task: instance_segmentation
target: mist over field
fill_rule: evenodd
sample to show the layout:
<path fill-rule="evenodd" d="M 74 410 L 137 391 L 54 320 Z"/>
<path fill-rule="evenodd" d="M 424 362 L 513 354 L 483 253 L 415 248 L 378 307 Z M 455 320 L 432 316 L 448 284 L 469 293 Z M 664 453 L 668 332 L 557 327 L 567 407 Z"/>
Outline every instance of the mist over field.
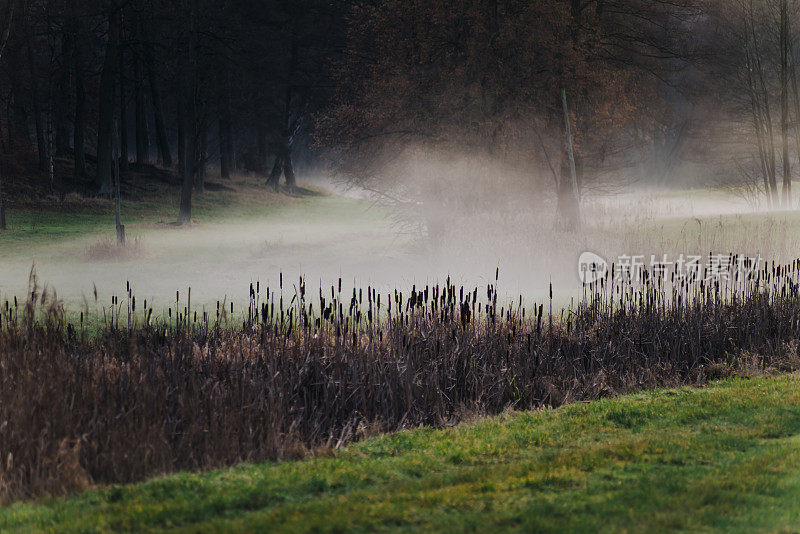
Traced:
<path fill-rule="evenodd" d="M 706 257 L 711 253 L 737 254 L 777 261 L 789 260 L 800 245 L 799 219 L 790 212 L 758 212 L 739 197 L 716 191 L 634 192 L 594 196 L 585 200 L 583 236 L 550 231 L 555 224 L 551 206 L 536 199 L 505 198 L 501 211 L 476 204 L 471 212 L 439 206 L 434 209 L 446 228 L 433 242 L 420 228 L 408 224 L 391 206 L 385 206 L 364 191 L 337 190 L 335 184 L 316 181 L 315 195 L 276 209 L 268 215 L 251 214 L 232 221 L 221 220 L 179 228 L 162 221 L 128 225 L 128 237 L 136 246 L 129 255 L 105 251 L 114 238 L 109 231 L 60 238 L 54 243 L 9 246 L 10 251 L 2 260 L 1 293 L 24 298 L 32 266 L 41 284 L 56 290 L 60 298 L 71 305 L 94 304 L 95 288 L 102 306 L 110 296 L 123 294 L 129 281 L 138 297 L 164 308 L 172 304 L 176 290 L 185 296 L 190 287 L 196 303 L 211 306 L 218 300 L 247 303 L 251 281 L 276 290 L 282 272 L 287 296 L 292 294 L 301 275 L 310 287 L 327 290 L 341 278 L 347 288 L 369 285 L 385 292 L 441 283 L 449 277 L 456 284 L 480 288 L 492 282 L 499 267 L 501 295 L 511 300 L 522 294 L 530 305 L 547 297 L 551 279 L 560 304 L 580 295 L 579 256 L 585 251 L 595 252 L 612 264 L 624 256 L 639 256 L 646 266 L 655 258 L 677 260 L 681 255 Z M 35 230 L 37 223 L 35 215 L 23 224 Z"/>

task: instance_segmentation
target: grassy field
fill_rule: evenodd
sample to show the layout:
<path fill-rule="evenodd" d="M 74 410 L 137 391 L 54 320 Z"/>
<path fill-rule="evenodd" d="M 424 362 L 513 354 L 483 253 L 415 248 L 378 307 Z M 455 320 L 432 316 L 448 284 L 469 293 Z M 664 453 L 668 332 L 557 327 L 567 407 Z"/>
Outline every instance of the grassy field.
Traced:
<path fill-rule="evenodd" d="M 316 189 L 303 189 L 304 193 L 293 197 L 263 187 L 257 178 L 249 177 L 234 180 L 222 185 L 222 189 L 195 196 L 193 200 L 193 223 L 197 226 L 214 226 L 222 223 L 241 224 L 256 221 L 269 225 L 302 221 L 334 220 L 344 218 L 360 223 L 366 207 L 364 202 L 331 195 Z M 104 238 L 109 239 L 115 236 L 114 204 L 110 201 L 89 198 L 46 204 L 39 208 L 8 209 L 8 230 L 0 233 L 0 249 L 3 253 L 2 259 L 27 258 L 36 253 L 48 252 L 48 258 L 62 252 L 57 245 L 70 245 L 74 257 L 75 247 Z M 124 200 L 121 207 L 122 221 L 130 237 L 148 239 L 153 236 L 173 234 L 181 229 L 173 225 L 178 213 L 177 194 L 168 190 L 157 189 L 145 196 Z"/>
<path fill-rule="evenodd" d="M 193 532 L 274 530 L 289 531 L 392 530 L 477 531 L 711 531 L 795 531 L 800 518 L 800 376 L 791 375 L 774 378 L 731 379 L 704 389 L 667 390 L 531 413 L 513 413 L 444 430 L 419 429 L 373 439 L 305 461 L 252 465 L 202 474 L 179 474 L 136 485 L 102 488 L 72 497 L 11 506 L 0 510 L 0 530 L 36 531 L 179 530 Z"/>
<path fill-rule="evenodd" d="M 294 280 L 301 274 L 328 279 L 343 272 L 355 277 L 370 263 L 398 256 L 391 249 L 399 240 L 386 215 L 367 201 L 309 190 L 297 197 L 273 192 L 251 179 L 228 184 L 231 190 L 210 191 L 195 198 L 192 225 L 181 227 L 173 225 L 177 213 L 176 196 L 148 197 L 123 202 L 122 213 L 129 241 L 138 245 L 132 253 L 113 257 L 115 230 L 112 204 L 90 198 L 65 206 L 51 206 L 47 209 L 11 209 L 8 213 L 9 230 L 0 233 L 0 298 L 26 295 L 29 269 L 34 263 L 41 283 L 55 289 L 71 311 L 80 310 L 86 297 L 93 315 L 101 314 L 92 298 L 96 286 L 100 305 L 106 305 L 112 295 L 122 295 L 129 280 L 138 297 L 158 305 L 155 312 L 163 313 L 177 290 L 184 292 L 191 286 L 195 304 L 213 306 L 217 298 L 247 302 L 249 282 L 259 280 L 265 284 L 276 282 L 281 271 Z M 371 258 L 364 258 L 364 250 L 374 253 Z M 98 246 L 104 256 L 91 253 Z"/>

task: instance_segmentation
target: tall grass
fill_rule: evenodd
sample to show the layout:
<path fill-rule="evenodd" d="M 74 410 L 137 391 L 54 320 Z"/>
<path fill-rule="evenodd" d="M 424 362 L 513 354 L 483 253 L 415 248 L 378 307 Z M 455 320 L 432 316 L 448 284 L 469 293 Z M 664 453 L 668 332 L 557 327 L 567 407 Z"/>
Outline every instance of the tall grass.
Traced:
<path fill-rule="evenodd" d="M 640 272 L 641 280 L 608 276 L 587 287 L 582 303 L 556 317 L 548 313 L 551 303 L 499 302 L 495 283 L 479 289 L 443 284 L 381 294 L 371 287 L 343 292 L 341 282 L 318 295 L 308 295 L 302 278 L 285 291 L 282 278 L 277 288 L 251 287 L 249 308 L 240 312 L 224 301 L 209 313 L 193 308 L 190 295 L 176 294 L 175 307 L 161 320 L 128 289 L 124 298 L 111 298 L 100 335 L 88 335 L 83 321 L 70 325 L 54 293 L 40 292 L 33 277 L 27 302 L 6 301 L 0 309 L 0 499 L 5 501 L 78 490 L 94 483 L 131 482 L 153 474 L 185 469 L 203 469 L 246 461 L 295 457 L 320 448 L 333 447 L 373 433 L 423 425 L 448 425 L 472 414 L 493 414 L 509 408 L 524 409 L 595 398 L 637 388 L 693 384 L 735 372 L 798 368 L 800 261 L 782 266 L 773 265 L 727 281 L 708 282 L 702 274 L 681 280 L 674 273 Z"/>

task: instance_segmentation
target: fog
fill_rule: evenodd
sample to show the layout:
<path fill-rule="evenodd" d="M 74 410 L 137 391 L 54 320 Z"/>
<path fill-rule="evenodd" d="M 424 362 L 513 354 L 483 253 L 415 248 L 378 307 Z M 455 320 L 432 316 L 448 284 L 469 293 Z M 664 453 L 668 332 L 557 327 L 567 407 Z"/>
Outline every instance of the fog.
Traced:
<path fill-rule="evenodd" d="M 194 305 L 212 308 L 217 300 L 247 303 L 250 282 L 276 291 L 282 272 L 286 297 L 290 298 L 300 276 L 304 276 L 312 296 L 321 282 L 325 292 L 342 277 L 344 288 L 373 286 L 384 292 L 444 282 L 448 277 L 456 284 L 477 288 L 493 282 L 498 268 L 500 293 L 510 299 L 522 294 L 528 303 L 546 298 L 552 280 L 557 302 L 565 305 L 582 294 L 577 262 L 581 252 L 592 251 L 612 262 L 624 255 L 658 256 L 688 254 L 737 253 L 776 259 L 788 259 L 798 247 L 796 220 L 789 212 L 756 212 L 746 200 L 726 192 L 706 189 L 671 191 L 628 187 L 624 191 L 587 194 L 582 201 L 582 231 L 575 233 L 557 230 L 555 199 L 535 193 L 535 187 L 519 187 L 519 175 L 496 178 L 493 194 L 464 182 L 464 167 L 439 183 L 441 192 L 459 186 L 463 194 L 438 195 L 427 188 L 414 199 L 407 183 L 402 186 L 408 196 L 404 202 L 387 202 L 387 195 L 396 194 L 400 188 L 378 192 L 340 183 L 321 174 L 307 180 L 324 195 L 291 201 L 287 206 L 264 207 L 263 217 L 233 218 L 227 222 L 200 222 L 180 228 L 169 224 L 136 224 L 129 227 L 129 240 L 137 244 L 130 257 L 103 258 L 92 252 L 92 247 L 112 239 L 113 230 L 19 250 L 0 259 L 0 298 L 26 294 L 30 270 L 33 266 L 41 284 L 57 290 L 59 297 L 73 308 L 86 302 L 93 309 L 96 287 L 99 305 L 107 306 L 111 295 L 124 295 L 128 281 L 139 300 L 145 299 L 158 310 L 172 305 L 178 290 L 183 307 L 189 287 Z M 431 172 L 444 173 L 435 165 L 421 174 L 429 185 Z M 485 167 L 476 174 L 486 177 Z"/>

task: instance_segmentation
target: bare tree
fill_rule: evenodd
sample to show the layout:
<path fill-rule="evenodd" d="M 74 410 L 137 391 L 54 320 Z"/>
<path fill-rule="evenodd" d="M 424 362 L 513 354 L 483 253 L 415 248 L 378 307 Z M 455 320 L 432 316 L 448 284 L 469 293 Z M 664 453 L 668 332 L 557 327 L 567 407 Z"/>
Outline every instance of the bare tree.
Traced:
<path fill-rule="evenodd" d="M 72 58 L 75 92 L 75 104 L 73 130 L 74 164 L 74 177 L 76 181 L 86 176 L 85 138 L 87 111 L 87 101 L 85 87 L 85 38 L 83 34 L 83 27 L 78 12 L 77 2 L 70 2 L 68 23 L 72 37 Z"/>
<path fill-rule="evenodd" d="M 117 73 L 119 30 L 121 12 L 115 0 L 111 0 L 105 10 L 107 21 L 107 37 L 105 55 L 101 76 L 98 103 L 99 114 L 97 136 L 97 170 L 95 184 L 102 195 L 111 195 L 113 182 L 113 147 L 115 84 Z"/>
<path fill-rule="evenodd" d="M 788 99 L 789 85 L 789 60 L 790 50 L 788 4 L 786 0 L 780 0 L 780 26 L 779 35 L 780 57 L 780 95 L 781 117 L 782 153 L 783 175 L 783 207 L 789 207 L 791 203 L 791 164 L 789 152 L 789 103 Z"/>
<path fill-rule="evenodd" d="M 36 61 L 35 50 L 33 42 L 35 30 L 30 16 L 26 13 L 27 9 L 25 0 L 21 0 L 21 7 L 24 26 L 25 47 L 30 86 L 30 98 L 32 103 L 36 136 L 39 170 L 45 171 L 48 167 L 49 160 L 47 135 L 45 131 L 43 112 L 41 104 L 41 99 L 38 72 L 36 66 Z"/>
<path fill-rule="evenodd" d="M 134 91 L 135 113 L 135 129 L 136 163 L 139 165 L 149 165 L 150 139 L 147 118 L 147 107 L 145 85 L 144 50 L 144 46 L 138 46 L 134 56 Z M 143 41 L 143 31 L 141 18 L 137 16 L 134 23 L 135 31 L 137 37 L 139 41 Z"/>
<path fill-rule="evenodd" d="M 235 166 L 235 159 L 233 143 L 232 118 L 230 92 L 230 86 L 228 62 L 227 58 L 222 58 L 220 67 L 217 78 L 217 99 L 219 138 L 220 166 L 220 174 L 222 178 L 230 178 L 231 171 Z"/>
<path fill-rule="evenodd" d="M 197 98 L 198 82 L 196 69 L 197 65 L 197 35 L 199 11 L 199 0 L 185 0 L 187 10 L 189 14 L 189 24 L 185 49 L 181 54 L 181 77 L 182 92 L 181 99 L 182 115 L 179 119 L 183 132 L 183 136 L 180 142 L 183 148 L 184 157 L 179 212 L 177 223 L 181 225 L 191 222 L 192 204 L 192 193 L 197 167 L 198 144 L 197 113 Z"/>
<path fill-rule="evenodd" d="M 784 196 L 787 192 L 791 179 L 791 166 L 789 158 L 789 134 L 788 83 L 789 79 L 788 48 L 789 44 L 787 15 L 785 0 L 741 0 L 731 3 L 720 10 L 726 18 L 722 26 L 728 30 L 727 43 L 717 54 L 727 60 L 727 68 L 733 75 L 727 94 L 735 101 L 742 100 L 749 111 L 753 143 L 757 153 L 768 206 L 779 207 L 782 201 L 778 186 L 777 150 L 780 150 Z M 776 132 L 774 115 L 777 101 L 779 131 Z M 779 148 L 776 138 L 779 134 L 781 144 Z M 777 26 L 777 33 L 772 23 L 773 19 Z M 774 12 L 778 14 L 777 18 L 771 17 Z"/>
<path fill-rule="evenodd" d="M 126 171 L 129 169 L 129 155 L 128 124 L 127 115 L 128 105 L 125 74 L 126 70 L 125 55 L 125 48 L 122 43 L 125 43 L 125 12 L 123 7 L 121 16 L 122 18 L 119 29 L 120 33 L 120 40 L 118 65 L 119 79 L 119 141 L 120 149 L 118 166 L 117 171 Z M 116 171 L 114 175 L 119 175 Z"/>
<path fill-rule="evenodd" d="M 0 54 L 0 60 L 2 60 L 10 35 L 15 13 L 15 4 L 14 0 L 7 0 L 6 4 L 0 12 L 4 13 L 5 28 L 0 27 Z M 0 169 L 0 230 L 5 230 L 7 226 L 6 221 L 5 205 L 3 201 L 2 184 L 2 169 Z"/>

